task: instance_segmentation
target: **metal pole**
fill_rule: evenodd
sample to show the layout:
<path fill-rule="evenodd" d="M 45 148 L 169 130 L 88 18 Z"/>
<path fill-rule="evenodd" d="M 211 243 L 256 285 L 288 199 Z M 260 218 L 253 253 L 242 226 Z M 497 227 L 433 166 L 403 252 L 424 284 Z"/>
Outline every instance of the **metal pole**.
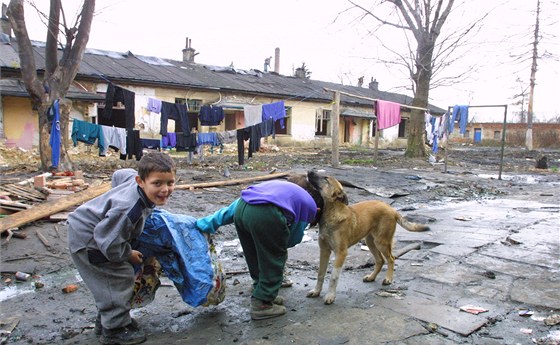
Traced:
<path fill-rule="evenodd" d="M 501 149 L 500 160 L 499 175 L 498 179 L 501 180 L 503 164 L 504 148 L 505 144 L 506 132 L 507 110 L 507 105 L 504 105 L 504 118 L 502 134 Z"/>
<path fill-rule="evenodd" d="M 444 173 L 447 173 L 448 150 L 449 148 L 450 134 L 449 130 L 450 126 L 455 126 L 449 122 L 448 121 L 446 128 L 444 128 L 444 132 L 446 133 L 445 154 L 444 163 Z M 448 111 L 446 112 L 450 115 L 445 114 L 443 115 L 448 117 L 449 121 L 451 121 L 452 117 L 450 116 L 451 106 L 448 106 Z"/>
<path fill-rule="evenodd" d="M 332 165 L 335 169 L 339 164 L 339 129 L 340 107 L 340 92 L 335 90 L 334 95 L 334 100 L 332 114 L 332 122 L 331 126 L 332 130 L 331 136 L 332 140 Z"/>

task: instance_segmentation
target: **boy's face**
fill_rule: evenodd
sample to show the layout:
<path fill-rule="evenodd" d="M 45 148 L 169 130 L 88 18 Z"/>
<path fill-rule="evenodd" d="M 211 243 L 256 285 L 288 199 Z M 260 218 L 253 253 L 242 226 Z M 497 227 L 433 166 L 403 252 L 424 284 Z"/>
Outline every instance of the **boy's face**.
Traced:
<path fill-rule="evenodd" d="M 175 183 L 175 174 L 170 172 L 151 172 L 145 180 L 143 180 L 138 176 L 136 176 L 136 180 L 138 184 L 143 190 L 149 200 L 156 205 L 160 206 L 165 204 L 172 193 L 174 189 Z"/>

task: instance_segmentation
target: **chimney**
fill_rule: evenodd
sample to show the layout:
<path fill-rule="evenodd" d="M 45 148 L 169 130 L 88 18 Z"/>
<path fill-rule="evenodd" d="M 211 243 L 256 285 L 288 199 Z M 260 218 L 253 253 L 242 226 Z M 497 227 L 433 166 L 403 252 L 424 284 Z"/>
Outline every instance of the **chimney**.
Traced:
<path fill-rule="evenodd" d="M 358 78 L 358 87 L 362 87 L 363 85 L 364 80 L 364 76 L 362 76 Z"/>
<path fill-rule="evenodd" d="M 280 48 L 275 48 L 275 55 L 274 68 L 274 72 L 278 74 L 281 72 L 279 72 L 280 64 Z"/>
<path fill-rule="evenodd" d="M 182 50 L 183 54 L 183 61 L 186 62 L 190 63 L 194 63 L 194 57 L 199 54 L 194 52 L 196 52 L 196 50 L 191 47 L 191 38 L 190 40 L 187 36 L 186 41 L 186 45 L 185 49 Z"/>
<path fill-rule="evenodd" d="M 369 89 L 376 91 L 378 91 L 378 82 L 372 77 L 370 82 L 369 85 Z"/>
<path fill-rule="evenodd" d="M 11 37 L 12 30 L 11 25 L 7 16 L 7 5 L 3 3 L 2 5 L 0 23 L 1 21 L 1 32 L 9 37 Z"/>

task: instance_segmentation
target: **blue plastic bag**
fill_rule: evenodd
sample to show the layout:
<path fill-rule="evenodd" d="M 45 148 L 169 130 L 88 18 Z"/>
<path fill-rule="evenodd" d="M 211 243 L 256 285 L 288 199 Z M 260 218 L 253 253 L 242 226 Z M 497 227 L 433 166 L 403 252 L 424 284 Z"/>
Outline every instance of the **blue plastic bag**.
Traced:
<path fill-rule="evenodd" d="M 162 270 L 168 278 L 172 280 L 179 292 L 184 302 L 194 307 L 208 304 L 207 298 L 214 285 L 214 272 L 207 239 L 195 226 L 196 218 L 180 214 L 174 214 L 164 210 L 155 209 L 150 217 L 146 220 L 143 233 L 137 239 L 133 249 L 141 251 L 144 257 L 155 256 L 161 265 Z"/>

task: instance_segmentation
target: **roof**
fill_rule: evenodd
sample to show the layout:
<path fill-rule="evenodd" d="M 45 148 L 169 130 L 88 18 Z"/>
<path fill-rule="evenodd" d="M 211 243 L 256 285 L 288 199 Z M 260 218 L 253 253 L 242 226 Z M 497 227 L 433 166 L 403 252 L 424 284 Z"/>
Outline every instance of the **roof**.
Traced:
<path fill-rule="evenodd" d="M 17 79 L 0 79 L 0 86 L 1 94 L 3 95 L 19 97 L 29 97 L 29 94 L 26 89 L 22 81 Z M 89 101 L 95 102 L 98 101 L 104 101 L 106 96 L 99 94 L 93 93 L 81 90 L 76 87 L 71 85 L 67 94 L 66 97 L 72 100 Z"/>
<path fill-rule="evenodd" d="M 289 99 L 312 100 L 323 102 L 332 102 L 332 93 L 324 90 L 325 88 L 337 90 L 367 98 L 378 99 L 399 103 L 403 105 L 412 105 L 412 97 L 400 94 L 381 91 L 361 87 L 344 85 L 316 80 L 285 76 L 272 72 L 263 72 L 256 70 L 238 70 L 233 68 L 207 65 L 146 56 L 136 55 L 131 52 L 119 52 L 94 49 L 87 49 L 83 57 L 76 79 L 109 80 L 115 83 L 145 85 L 179 88 L 191 88 L 242 93 L 256 95 L 264 95 L 282 99 Z M 19 70 L 19 59 L 17 53 L 17 45 L 13 40 L 10 44 L 0 44 L 0 67 L 4 71 L 11 70 Z M 35 53 L 37 69 L 44 70 L 45 66 L 44 58 L 45 52 L 44 43 L 34 41 L 33 48 Z M 374 105 L 372 101 L 341 95 L 341 103 L 349 105 Z M 445 113 L 443 109 L 430 104 L 429 109 L 435 113 Z"/>

